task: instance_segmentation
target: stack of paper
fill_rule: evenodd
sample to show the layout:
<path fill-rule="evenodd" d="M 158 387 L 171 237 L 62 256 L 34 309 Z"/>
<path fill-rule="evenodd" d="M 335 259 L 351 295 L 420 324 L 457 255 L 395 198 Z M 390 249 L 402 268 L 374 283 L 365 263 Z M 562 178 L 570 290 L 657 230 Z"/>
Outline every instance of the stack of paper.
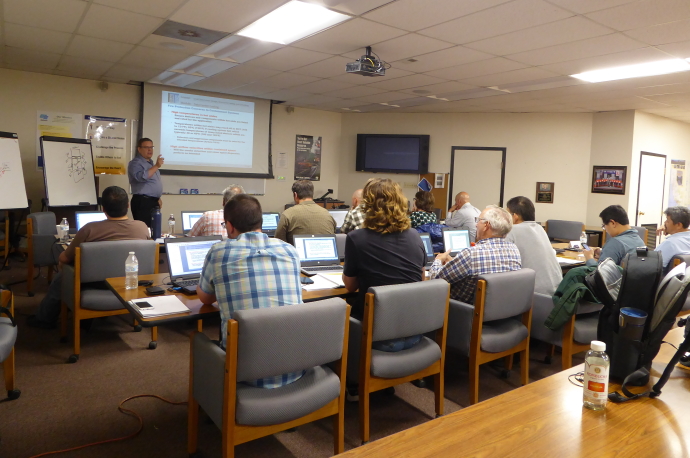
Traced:
<path fill-rule="evenodd" d="M 338 272 L 334 273 L 320 273 L 314 276 L 310 277 L 314 282 L 313 284 L 303 285 L 303 289 L 308 291 L 324 289 L 342 288 L 344 285 L 342 281 L 342 273 Z"/>
<path fill-rule="evenodd" d="M 585 260 L 583 258 L 582 260 L 567 258 L 561 257 L 557 257 L 559 264 L 564 265 L 584 264 Z"/>
<path fill-rule="evenodd" d="M 182 313 L 189 312 L 189 308 L 175 295 L 167 295 L 165 296 L 161 296 L 142 299 L 137 299 L 130 302 L 134 309 L 144 318 Z M 152 307 L 141 308 L 137 304 L 142 302 L 150 304 Z"/>

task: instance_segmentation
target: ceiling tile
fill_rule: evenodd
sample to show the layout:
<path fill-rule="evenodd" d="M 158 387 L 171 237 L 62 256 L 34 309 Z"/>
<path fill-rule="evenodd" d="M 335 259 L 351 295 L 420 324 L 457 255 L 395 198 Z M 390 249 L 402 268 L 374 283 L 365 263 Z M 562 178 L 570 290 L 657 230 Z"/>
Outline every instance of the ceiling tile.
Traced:
<path fill-rule="evenodd" d="M 463 65 L 451 67 L 426 73 L 427 75 L 454 80 L 465 79 L 473 77 L 515 70 L 526 67 L 526 65 L 507 59 L 499 57 Z"/>
<path fill-rule="evenodd" d="M 262 95 L 262 98 L 265 98 L 273 100 L 280 100 L 288 102 L 311 94 L 303 92 L 296 91 L 292 89 L 283 89 L 277 91 L 266 93 Z"/>
<path fill-rule="evenodd" d="M 394 105 L 401 107 L 407 107 L 425 105 L 437 104 L 444 103 L 448 102 L 445 100 L 440 100 L 428 97 L 415 97 L 407 99 L 391 101 L 389 104 Z"/>
<path fill-rule="evenodd" d="M 140 44 L 142 46 L 169 51 L 173 51 L 188 54 L 198 54 L 208 46 L 201 44 L 178 39 L 170 38 L 158 35 L 152 34 L 144 39 Z"/>
<path fill-rule="evenodd" d="M 140 46 L 138 46 L 122 59 L 120 63 L 127 65 L 149 68 L 154 68 L 164 70 L 172 67 L 186 59 L 188 54 Z"/>
<path fill-rule="evenodd" d="M 119 64 L 115 64 L 111 69 L 106 72 L 105 76 L 130 81 L 147 81 L 155 77 L 159 72 L 159 70 Z"/>
<path fill-rule="evenodd" d="M 293 69 L 289 72 L 294 73 L 323 78 L 329 78 L 335 76 L 341 75 L 345 73 L 345 68 L 347 63 L 352 62 L 352 59 L 339 56 L 335 56 L 316 63 Z"/>
<path fill-rule="evenodd" d="M 512 60 L 535 66 L 609 54 L 637 49 L 647 46 L 626 36 L 621 33 L 616 33 L 607 35 L 549 47 L 505 56 Z"/>
<path fill-rule="evenodd" d="M 381 93 L 386 92 L 385 90 L 380 89 L 367 86 L 355 86 L 353 87 L 349 87 L 345 89 L 340 89 L 333 91 L 326 92 L 325 95 L 328 95 L 345 99 L 363 97 Z"/>
<path fill-rule="evenodd" d="M 207 57 L 243 63 L 269 53 L 278 49 L 284 48 L 285 45 L 257 40 L 251 38 L 234 35 L 230 35 L 223 38 L 199 52 L 197 54 Z"/>
<path fill-rule="evenodd" d="M 347 83 L 337 81 L 328 79 L 322 79 L 317 81 L 306 84 L 299 86 L 294 87 L 293 89 L 309 93 L 323 93 L 336 90 L 348 88 L 352 87 L 352 85 Z"/>
<path fill-rule="evenodd" d="M 279 74 L 279 71 L 254 67 L 250 67 L 243 65 L 239 65 L 221 73 L 215 75 L 191 86 L 197 89 L 214 92 L 224 92 L 229 89 L 243 85 Z"/>
<path fill-rule="evenodd" d="M 152 32 L 163 22 L 161 19 L 129 12 L 100 5 L 91 5 L 78 30 L 78 34 L 116 41 L 135 44 L 139 42 Z"/>
<path fill-rule="evenodd" d="M 420 34 L 445 40 L 458 44 L 463 44 L 511 32 L 573 16 L 574 14 L 540 0 L 517 0 L 511 2 L 419 31 Z"/>
<path fill-rule="evenodd" d="M 588 14 L 587 16 L 597 22 L 614 28 L 617 30 L 624 31 L 690 18 L 690 3 L 686 0 L 643 0 Z"/>
<path fill-rule="evenodd" d="M 512 83 L 523 82 L 542 79 L 551 77 L 558 76 L 556 73 L 550 72 L 539 68 L 531 67 L 513 71 L 465 79 L 461 82 L 478 86 L 490 87 L 491 86 L 500 86 Z"/>
<path fill-rule="evenodd" d="M 408 98 L 414 98 L 418 96 L 403 93 L 401 92 L 386 92 L 384 93 L 376 94 L 360 97 L 353 98 L 355 100 L 359 100 L 363 102 L 370 103 L 386 103 L 390 102 L 394 100 L 402 100 Z"/>
<path fill-rule="evenodd" d="M 285 0 L 238 1 L 218 0 L 189 0 L 169 18 L 173 21 L 219 31 L 236 32 L 248 25 L 285 3 Z"/>
<path fill-rule="evenodd" d="M 396 91 L 416 87 L 446 82 L 444 79 L 421 74 L 415 74 L 399 78 L 385 79 L 368 85 L 368 86 L 392 91 Z"/>
<path fill-rule="evenodd" d="M 381 59 L 387 62 L 391 62 L 410 57 L 435 51 L 453 46 L 451 43 L 446 42 L 415 34 L 408 34 L 375 45 L 372 50 Z M 354 59 L 359 58 L 362 53 L 355 52 L 351 52 L 344 55 Z"/>
<path fill-rule="evenodd" d="M 171 67 L 168 67 L 168 70 L 178 73 L 183 73 L 205 77 L 209 77 L 222 72 L 239 65 L 236 63 L 193 55 L 176 64 Z M 197 82 L 188 79 L 185 81 Z"/>
<path fill-rule="evenodd" d="M 87 58 L 111 62 L 117 62 L 126 54 L 134 48 L 134 45 L 110 41 L 96 38 L 77 35 L 73 39 L 65 53 L 70 56 Z"/>
<path fill-rule="evenodd" d="M 656 48 L 669 54 L 674 57 L 684 58 L 690 58 L 690 40 L 682 42 L 656 46 Z"/>
<path fill-rule="evenodd" d="M 136 13 L 144 14 L 161 18 L 166 18 L 171 14 L 182 4 L 187 0 L 99 0 L 93 0 L 93 3 L 100 4 Z"/>
<path fill-rule="evenodd" d="M 266 86 L 261 84 L 261 82 L 256 82 L 233 88 L 218 92 L 230 93 L 235 95 L 246 96 L 257 96 L 271 92 L 275 92 L 275 87 Z M 190 87 L 197 87 L 194 85 Z"/>
<path fill-rule="evenodd" d="M 327 54 L 290 47 L 286 47 L 249 61 L 250 62 L 244 65 L 266 68 L 281 71 L 287 71 L 308 65 L 328 58 L 333 56 Z"/>
<path fill-rule="evenodd" d="M 659 45 L 684 41 L 690 40 L 690 18 L 685 20 L 677 21 L 640 29 L 630 30 L 625 34 L 642 42 L 654 45 Z"/>
<path fill-rule="evenodd" d="M 357 16 L 365 13 L 395 0 L 303 0 L 309 3 L 319 4 L 337 11 Z"/>
<path fill-rule="evenodd" d="M 369 13 L 363 16 L 377 22 L 410 31 L 416 31 L 501 4 L 512 0 L 464 0 L 460 3 L 456 0 L 435 0 L 431 2 L 414 0 L 398 0 Z"/>
<path fill-rule="evenodd" d="M 260 80 L 263 85 L 271 86 L 276 89 L 283 89 L 308 83 L 319 80 L 319 78 L 283 72 L 276 75 Z"/>
<path fill-rule="evenodd" d="M 650 47 L 612 54 L 605 55 L 546 65 L 539 67 L 546 70 L 565 75 L 570 75 L 604 68 L 629 65 L 668 59 L 670 57 L 663 52 Z"/>
<path fill-rule="evenodd" d="M 60 54 L 36 51 L 6 46 L 5 49 L 5 61 L 9 64 L 20 66 L 25 66 L 46 69 L 54 69 L 57 65 L 60 58 Z"/>
<path fill-rule="evenodd" d="M 113 63 L 79 57 L 63 56 L 60 61 L 57 70 L 65 71 L 73 73 L 79 73 L 86 76 L 99 76 L 103 74 L 113 66 Z"/>
<path fill-rule="evenodd" d="M 447 82 L 439 83 L 416 88 L 401 89 L 400 91 L 406 93 L 418 95 L 437 95 L 442 93 L 455 92 L 475 88 L 476 86 L 464 83 L 453 81 L 449 81 Z"/>
<path fill-rule="evenodd" d="M 41 29 L 10 23 L 6 23 L 4 29 L 5 45 L 14 47 L 46 52 L 59 53 L 63 53 L 71 37 L 69 33 Z"/>
<path fill-rule="evenodd" d="M 573 17 L 518 31 L 465 45 L 470 48 L 500 56 L 547 47 L 603 35 L 610 34 L 612 30 L 581 17 Z"/>
<path fill-rule="evenodd" d="M 406 34 L 406 32 L 402 30 L 380 24 L 360 18 L 356 18 L 336 26 L 300 41 L 292 44 L 294 47 L 333 54 L 342 54 L 353 51 L 359 51 L 360 55 L 364 54 L 364 47 Z"/>
<path fill-rule="evenodd" d="M 343 100 L 332 101 L 313 105 L 314 107 L 321 108 L 332 108 L 337 109 L 348 108 L 356 106 L 361 105 L 361 101 Z"/>
<path fill-rule="evenodd" d="M 350 107 L 350 111 L 363 112 L 375 112 L 389 110 L 394 110 L 395 108 L 387 105 L 383 105 L 378 103 L 371 103 L 373 104 L 368 104 Z"/>
<path fill-rule="evenodd" d="M 411 59 L 403 59 L 392 63 L 393 66 L 416 72 L 425 72 L 492 58 L 492 55 L 472 49 L 461 46 L 456 46 L 446 49 L 412 57 L 417 62 L 410 62 Z"/>
<path fill-rule="evenodd" d="M 595 11 L 602 10 L 637 1 L 639 0 L 548 0 L 552 3 L 561 7 L 579 14 L 583 14 Z"/>
<path fill-rule="evenodd" d="M 334 102 L 339 100 L 338 98 L 321 94 L 314 94 L 296 99 L 293 102 L 298 105 L 311 105 L 323 103 Z"/>
<path fill-rule="evenodd" d="M 32 26 L 52 30 L 73 33 L 81 18 L 88 5 L 85 1 L 78 0 L 4 0 L 4 20 L 8 22 Z"/>

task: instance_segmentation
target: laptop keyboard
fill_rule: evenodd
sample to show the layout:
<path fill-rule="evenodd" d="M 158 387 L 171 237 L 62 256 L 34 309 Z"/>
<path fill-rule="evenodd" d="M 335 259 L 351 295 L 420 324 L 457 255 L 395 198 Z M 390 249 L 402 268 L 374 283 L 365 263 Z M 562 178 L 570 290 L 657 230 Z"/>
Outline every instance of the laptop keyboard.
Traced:
<path fill-rule="evenodd" d="M 199 279 L 195 279 L 193 280 L 176 281 L 175 284 L 178 287 L 186 287 L 195 286 L 199 284 Z"/>
<path fill-rule="evenodd" d="M 334 265 L 332 266 L 324 266 L 308 267 L 304 267 L 300 269 L 304 272 L 311 273 L 316 273 L 322 271 L 341 271 L 343 270 L 343 266 L 337 265 L 338 266 Z"/>

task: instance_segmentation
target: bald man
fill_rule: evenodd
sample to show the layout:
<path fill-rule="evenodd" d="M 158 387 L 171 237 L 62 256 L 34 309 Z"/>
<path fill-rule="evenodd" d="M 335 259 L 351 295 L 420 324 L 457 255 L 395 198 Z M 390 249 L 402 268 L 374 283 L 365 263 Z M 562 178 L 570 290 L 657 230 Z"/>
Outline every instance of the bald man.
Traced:
<path fill-rule="evenodd" d="M 474 243 L 476 236 L 476 218 L 480 215 L 481 211 L 470 204 L 470 195 L 466 192 L 459 192 L 455 198 L 455 204 L 449 209 L 446 217 L 445 224 L 450 227 L 464 229 L 468 229 L 470 234 L 470 240 Z"/>
<path fill-rule="evenodd" d="M 362 189 L 357 189 L 352 196 L 352 207 L 346 216 L 340 229 L 341 233 L 347 233 L 362 227 L 365 216 L 364 212 L 360 204 L 362 201 Z"/>

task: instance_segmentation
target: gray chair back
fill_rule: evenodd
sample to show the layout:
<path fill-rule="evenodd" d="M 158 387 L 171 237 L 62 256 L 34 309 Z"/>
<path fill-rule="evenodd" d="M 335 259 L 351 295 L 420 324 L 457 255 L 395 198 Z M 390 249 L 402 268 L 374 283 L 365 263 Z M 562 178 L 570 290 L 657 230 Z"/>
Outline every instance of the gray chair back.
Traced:
<path fill-rule="evenodd" d="M 336 234 L 336 242 L 338 254 L 340 260 L 344 260 L 345 256 L 345 250 L 347 234 Z"/>
<path fill-rule="evenodd" d="M 527 311 L 532 307 L 534 291 L 535 273 L 532 269 L 524 268 L 519 270 L 499 273 L 480 275 L 478 280 L 485 280 L 487 284 L 484 311 L 484 322 L 492 321 L 517 316 Z"/>
<path fill-rule="evenodd" d="M 37 266 L 49 266 L 57 264 L 57 257 L 53 252 L 53 248 L 56 242 L 57 229 L 56 228 L 57 221 L 54 212 L 39 212 L 29 214 L 28 217 L 32 222 L 33 230 L 32 234 L 33 256 L 33 264 Z"/>
<path fill-rule="evenodd" d="M 138 274 L 153 274 L 155 270 L 155 254 L 159 244 L 152 240 L 122 240 L 116 241 L 87 242 L 81 244 L 81 272 L 80 279 L 82 283 L 102 281 L 108 278 L 125 276 L 125 263 L 130 251 L 134 251 L 137 257 L 139 265 Z"/>
<path fill-rule="evenodd" d="M 575 221 L 555 220 L 547 220 L 547 234 L 550 239 L 559 239 L 571 241 L 578 240 L 583 230 L 583 223 Z"/>
<path fill-rule="evenodd" d="M 413 336 L 426 333 L 443 327 L 445 316 L 446 304 L 449 292 L 449 285 L 445 280 L 438 279 L 405 284 L 372 287 L 367 290 L 375 295 L 373 333 L 372 337 L 373 341 L 379 341 Z"/>
<path fill-rule="evenodd" d="M 233 318 L 239 323 L 237 380 L 242 381 L 249 381 L 310 368 L 326 364 L 340 359 L 342 355 L 347 303 L 339 297 L 310 303 L 234 311 Z"/>
<path fill-rule="evenodd" d="M 647 239 L 648 229 L 644 227 L 640 226 L 631 226 L 631 229 L 633 229 L 637 231 L 639 236 L 643 241 L 646 246 L 647 242 Z"/>
<path fill-rule="evenodd" d="M 36 212 L 28 215 L 28 218 L 32 220 L 33 230 L 33 234 L 48 235 L 57 235 L 57 230 L 56 228 L 57 222 L 55 214 L 52 212 Z"/>

